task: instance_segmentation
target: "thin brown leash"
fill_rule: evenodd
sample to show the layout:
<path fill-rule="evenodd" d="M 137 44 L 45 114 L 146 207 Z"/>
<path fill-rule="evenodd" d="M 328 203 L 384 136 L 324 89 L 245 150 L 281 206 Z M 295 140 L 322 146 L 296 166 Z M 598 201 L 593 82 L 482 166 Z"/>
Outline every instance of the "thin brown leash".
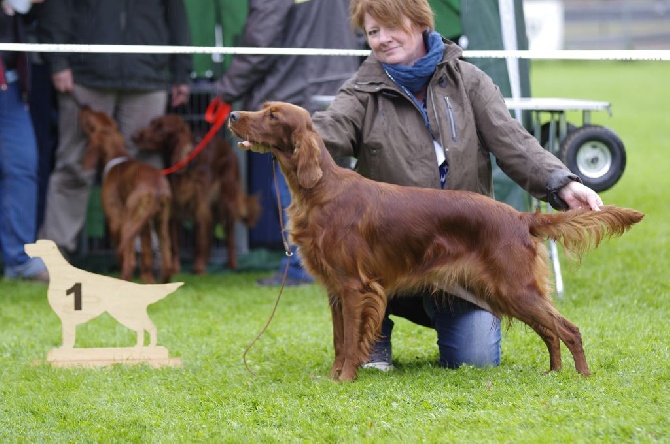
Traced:
<path fill-rule="evenodd" d="M 284 272 L 281 286 L 271 313 L 265 325 L 244 351 L 243 356 L 243 361 L 246 368 L 251 374 L 255 376 L 257 375 L 249 366 L 247 362 L 246 356 L 248 352 L 252 347 L 266 331 L 275 315 L 285 284 L 289 266 L 289 261 L 287 261 Z M 280 192 L 278 185 L 278 181 L 276 169 L 276 159 L 273 158 L 272 163 L 274 181 L 277 199 L 277 204 L 279 212 L 279 219 L 285 253 L 287 257 L 291 257 L 293 254 L 290 249 L 287 241 L 284 226 Z"/>

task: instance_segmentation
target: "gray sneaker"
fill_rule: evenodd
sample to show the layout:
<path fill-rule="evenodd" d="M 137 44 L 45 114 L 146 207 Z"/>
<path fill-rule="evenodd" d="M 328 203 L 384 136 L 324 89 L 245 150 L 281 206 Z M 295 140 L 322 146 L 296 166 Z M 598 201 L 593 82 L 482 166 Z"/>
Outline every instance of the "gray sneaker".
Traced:
<path fill-rule="evenodd" d="M 393 370 L 392 355 L 392 346 L 390 340 L 384 339 L 377 342 L 373 345 L 368 362 L 365 363 L 360 367 L 365 368 L 373 368 L 385 372 Z"/>

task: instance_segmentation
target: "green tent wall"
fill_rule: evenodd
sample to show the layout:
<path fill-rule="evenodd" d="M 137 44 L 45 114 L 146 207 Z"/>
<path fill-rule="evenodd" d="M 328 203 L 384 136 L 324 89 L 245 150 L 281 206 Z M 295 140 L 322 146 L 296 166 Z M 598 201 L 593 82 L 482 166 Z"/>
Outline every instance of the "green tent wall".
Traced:
<path fill-rule="evenodd" d="M 436 30 L 446 37 L 458 43 L 467 50 L 505 50 L 500 9 L 498 0 L 429 0 L 436 15 Z M 493 159 L 494 164 L 493 173 L 494 188 L 496 199 L 507 203 L 520 210 L 528 210 L 530 201 L 528 194 L 500 170 Z M 490 75 L 505 97 L 512 97 L 512 85 L 506 59 L 473 58 L 468 60 Z M 514 8 L 514 27 L 517 49 L 528 49 L 528 45 L 523 8 L 523 0 L 511 0 Z M 521 97 L 530 97 L 529 61 L 525 59 L 518 59 L 519 91 Z M 530 128 L 529 116 L 526 112 L 521 118 L 526 128 Z"/>
<path fill-rule="evenodd" d="M 246 19 L 248 7 L 248 0 L 184 0 L 190 27 L 192 45 L 197 46 L 211 47 L 216 46 L 232 47 L 237 46 L 241 37 Z M 233 55 L 194 54 L 193 58 L 194 68 L 194 77 L 201 79 L 218 79 L 230 64 Z"/>

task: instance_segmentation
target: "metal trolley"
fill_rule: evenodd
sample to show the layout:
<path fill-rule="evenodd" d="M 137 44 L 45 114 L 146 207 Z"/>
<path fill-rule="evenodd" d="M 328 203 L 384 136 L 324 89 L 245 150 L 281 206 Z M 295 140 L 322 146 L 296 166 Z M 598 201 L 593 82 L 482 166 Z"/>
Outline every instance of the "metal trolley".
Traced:
<path fill-rule="evenodd" d="M 529 111 L 531 115 L 532 129 L 534 135 L 545 148 L 561 159 L 570 170 L 581 178 L 584 184 L 598 192 L 604 191 L 615 185 L 622 176 L 626 163 L 626 156 L 624 144 L 616 133 L 607 127 L 591 124 L 591 112 L 596 111 L 607 111 L 611 116 L 611 106 L 609 102 L 562 98 L 520 98 L 516 99 L 504 99 L 510 110 Z M 553 240 L 548 242 L 555 279 L 556 290 L 559 297 L 563 296 L 564 288 L 557 248 Z M 566 113 L 570 111 L 581 112 L 582 118 L 581 126 L 568 122 Z M 552 207 L 533 198 L 533 206 L 548 213 Z"/>

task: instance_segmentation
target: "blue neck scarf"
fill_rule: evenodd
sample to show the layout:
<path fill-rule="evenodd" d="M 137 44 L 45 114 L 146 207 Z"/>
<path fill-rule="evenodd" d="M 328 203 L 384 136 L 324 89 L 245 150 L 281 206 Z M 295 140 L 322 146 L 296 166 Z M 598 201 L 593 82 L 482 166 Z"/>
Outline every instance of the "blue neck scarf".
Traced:
<path fill-rule="evenodd" d="M 419 91 L 429 80 L 435 71 L 437 64 L 442 60 L 445 45 L 440 34 L 436 31 L 426 32 L 424 34 L 424 40 L 428 53 L 411 66 L 397 64 L 391 64 L 381 63 L 382 66 L 394 81 L 396 83 L 412 93 Z"/>

